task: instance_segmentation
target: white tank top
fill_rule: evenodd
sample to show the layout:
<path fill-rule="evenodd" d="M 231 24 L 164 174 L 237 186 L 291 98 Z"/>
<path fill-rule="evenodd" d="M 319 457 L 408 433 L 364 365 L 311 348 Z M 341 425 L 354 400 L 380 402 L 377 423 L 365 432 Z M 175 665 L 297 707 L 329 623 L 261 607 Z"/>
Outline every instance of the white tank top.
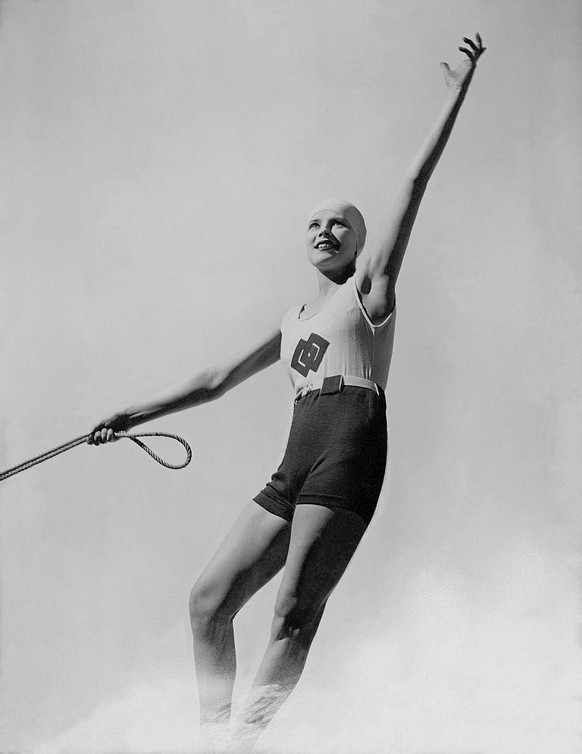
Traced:
<path fill-rule="evenodd" d="M 320 310 L 305 318 L 300 317 L 303 307 L 295 307 L 287 311 L 282 320 L 281 359 L 287 368 L 296 394 L 308 385 L 323 378 L 338 375 L 360 377 L 373 381 L 382 387 L 386 387 L 392 353 L 396 313 L 395 308 L 385 321 L 378 325 L 372 323 L 362 304 L 353 276 L 331 296 Z"/>

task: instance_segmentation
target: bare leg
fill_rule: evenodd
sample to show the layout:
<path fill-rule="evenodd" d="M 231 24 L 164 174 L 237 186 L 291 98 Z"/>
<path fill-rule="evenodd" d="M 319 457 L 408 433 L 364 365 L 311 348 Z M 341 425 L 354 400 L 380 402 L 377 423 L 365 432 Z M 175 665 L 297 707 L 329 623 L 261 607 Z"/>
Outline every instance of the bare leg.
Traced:
<path fill-rule="evenodd" d="M 236 665 L 233 625 L 233 618 L 254 593 L 270 580 L 283 566 L 287 553 L 291 526 L 287 521 L 270 513 L 253 502 L 244 509 L 191 592 L 190 605 L 195 660 L 200 702 L 200 718 L 202 726 L 225 723 L 229 720 Z"/>
<path fill-rule="evenodd" d="M 320 622 L 328 598 L 343 574 L 365 531 L 367 525 L 358 515 L 348 511 L 333 510 L 317 505 L 298 505 L 293 520 L 288 556 L 282 582 L 277 597 L 270 641 L 242 713 L 238 731 L 240 751 L 250 751 L 255 741 L 293 689 L 301 676 L 311 644 Z"/>

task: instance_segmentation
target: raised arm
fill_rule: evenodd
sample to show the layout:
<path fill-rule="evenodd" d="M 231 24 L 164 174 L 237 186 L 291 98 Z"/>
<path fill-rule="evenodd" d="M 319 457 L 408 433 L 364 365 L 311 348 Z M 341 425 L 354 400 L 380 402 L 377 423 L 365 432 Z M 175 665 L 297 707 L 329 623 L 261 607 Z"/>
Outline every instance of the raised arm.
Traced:
<path fill-rule="evenodd" d="M 459 48 L 468 58 L 453 70 L 445 63 L 441 63 L 448 91 L 447 100 L 419 153 L 410 166 L 399 189 L 386 226 L 376 246 L 364 251 L 357 261 L 356 272 L 356 282 L 367 310 L 373 321 L 379 321 L 385 318 L 394 306 L 395 295 L 394 290 L 397 278 L 421 201 L 430 178 L 447 143 L 472 78 L 478 60 L 485 50 L 480 35 L 476 34 L 475 41 L 464 37 L 465 46 Z"/>
<path fill-rule="evenodd" d="M 95 426 L 88 437 L 89 444 L 98 444 L 112 440 L 115 432 L 126 431 L 142 423 L 204 403 L 217 399 L 229 390 L 260 371 L 275 363 L 280 357 L 280 348 L 281 332 L 276 331 L 253 347 L 240 353 L 228 361 L 200 372 L 191 378 L 158 395 L 151 401 L 133 406 L 102 421 Z"/>

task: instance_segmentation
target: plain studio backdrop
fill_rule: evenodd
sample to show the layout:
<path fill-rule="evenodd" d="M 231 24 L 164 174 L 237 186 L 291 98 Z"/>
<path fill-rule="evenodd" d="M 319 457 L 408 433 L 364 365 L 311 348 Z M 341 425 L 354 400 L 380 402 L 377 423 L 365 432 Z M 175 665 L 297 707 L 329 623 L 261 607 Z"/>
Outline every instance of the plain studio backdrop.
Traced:
<path fill-rule="evenodd" d="M 103 416 L 149 396 L 252 342 L 277 324 L 284 309 L 315 294 L 315 279 L 304 253 L 305 218 L 312 205 L 328 196 L 348 197 L 363 209 L 372 242 L 404 172 L 446 97 L 439 61 L 459 62 L 461 37 L 480 31 L 487 47 L 449 145 L 423 202 L 400 279 L 395 353 L 389 382 L 390 472 L 377 516 L 329 605 L 300 685 L 265 736 L 260 751 L 294 754 L 573 754 L 582 751 L 580 624 L 582 403 L 581 398 L 581 10 L 578 0 L 194 0 L 5 0 L 0 6 L 0 132 L 2 141 L 1 402 L 0 469 L 5 469 L 86 432 Z M 143 426 L 183 434 L 194 447 L 194 462 L 183 472 L 164 470 L 128 441 L 104 448 L 80 447 L 1 483 L 1 751 L 16 754 L 189 752 L 195 739 L 197 710 L 187 606 L 189 589 L 242 506 L 262 487 L 280 459 L 291 415 L 292 389 L 278 364 L 209 405 Z M 239 704 L 267 642 L 277 578 L 238 616 Z M 155 447 L 178 461 L 180 449 L 159 443 Z"/>

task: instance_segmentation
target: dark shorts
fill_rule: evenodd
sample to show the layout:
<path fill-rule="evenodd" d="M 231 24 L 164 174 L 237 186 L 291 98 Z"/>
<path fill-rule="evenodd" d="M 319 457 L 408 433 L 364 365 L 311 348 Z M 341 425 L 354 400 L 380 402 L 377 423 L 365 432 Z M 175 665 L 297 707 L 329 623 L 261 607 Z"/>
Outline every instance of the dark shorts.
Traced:
<path fill-rule="evenodd" d="M 312 391 L 295 403 L 291 430 L 283 461 L 266 486 L 253 500 L 269 511 L 289 521 L 293 518 L 295 505 L 307 503 L 354 511 L 368 523 L 373 516 L 384 479 L 387 454 L 387 434 L 385 397 L 381 387 L 378 394 L 370 389 L 345 385 L 340 392 L 324 394 L 319 390 Z"/>

